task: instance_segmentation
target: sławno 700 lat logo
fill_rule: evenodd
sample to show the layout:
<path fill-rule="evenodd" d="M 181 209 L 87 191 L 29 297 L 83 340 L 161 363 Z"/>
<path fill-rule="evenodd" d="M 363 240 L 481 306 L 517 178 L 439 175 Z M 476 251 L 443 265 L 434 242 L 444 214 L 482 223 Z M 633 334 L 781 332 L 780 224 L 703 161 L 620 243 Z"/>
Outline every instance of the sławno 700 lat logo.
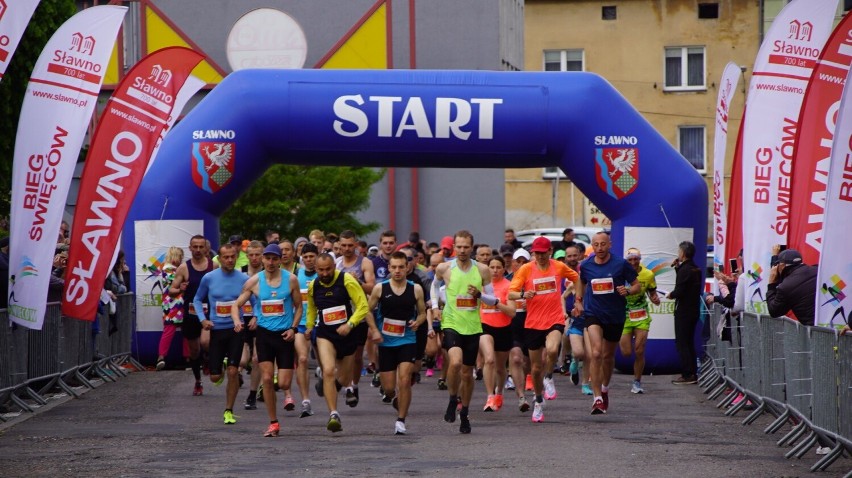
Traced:
<path fill-rule="evenodd" d="M 212 194 L 216 193 L 230 182 L 234 173 L 234 158 L 235 142 L 193 142 L 192 153 L 192 176 L 196 185 L 202 189 Z"/>

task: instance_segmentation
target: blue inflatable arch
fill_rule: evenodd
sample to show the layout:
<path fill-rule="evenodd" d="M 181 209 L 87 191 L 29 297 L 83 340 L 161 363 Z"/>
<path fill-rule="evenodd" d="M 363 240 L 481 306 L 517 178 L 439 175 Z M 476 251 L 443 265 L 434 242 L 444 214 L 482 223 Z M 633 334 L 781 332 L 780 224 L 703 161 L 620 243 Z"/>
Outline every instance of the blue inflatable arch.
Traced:
<path fill-rule="evenodd" d="M 232 73 L 187 115 L 165 139 L 131 209 L 123 238 L 128 264 L 135 264 L 134 223 L 141 220 L 202 219 L 205 237 L 219 238 L 218 218 L 273 163 L 386 167 L 471 168 L 560 167 L 575 185 L 613 221 L 612 236 L 615 251 L 622 251 L 625 226 L 668 227 L 692 229 L 694 244 L 706 244 L 708 200 L 706 181 L 609 83 L 593 73 L 571 73 L 398 70 L 245 70 Z M 136 346 L 143 359 L 156 353 L 156 332 Z M 213 158 L 228 158 L 228 164 L 214 164 Z M 662 363 L 677 363 L 676 354 Z M 653 361 L 649 343 L 649 368 Z"/>

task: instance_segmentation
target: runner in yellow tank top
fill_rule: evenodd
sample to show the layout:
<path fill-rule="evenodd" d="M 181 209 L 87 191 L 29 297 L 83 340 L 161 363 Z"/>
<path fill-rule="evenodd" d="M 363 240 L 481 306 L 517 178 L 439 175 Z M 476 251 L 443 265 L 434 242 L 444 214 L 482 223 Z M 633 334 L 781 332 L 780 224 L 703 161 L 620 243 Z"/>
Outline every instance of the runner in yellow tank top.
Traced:
<path fill-rule="evenodd" d="M 474 385 L 472 369 L 475 365 L 479 347 L 479 340 L 482 330 L 479 314 L 480 300 L 492 306 L 496 303 L 491 282 L 491 274 L 487 266 L 471 260 L 473 237 L 470 232 L 463 230 L 455 233 L 454 242 L 455 260 L 439 264 L 436 269 L 432 297 L 438 297 L 437 289 L 442 281 L 446 286 L 446 304 L 442 315 L 437 308 L 437 301 L 433 301 L 433 312 L 439 316 L 443 315 L 441 327 L 444 335 L 443 348 L 447 350 L 449 364 L 444 365 L 448 367 L 447 382 L 450 398 L 444 418 L 447 422 L 455 422 L 457 405 L 460 401 L 462 405 L 460 416 L 460 433 L 470 433 L 471 429 L 468 417 L 468 409 L 472 396 Z"/>

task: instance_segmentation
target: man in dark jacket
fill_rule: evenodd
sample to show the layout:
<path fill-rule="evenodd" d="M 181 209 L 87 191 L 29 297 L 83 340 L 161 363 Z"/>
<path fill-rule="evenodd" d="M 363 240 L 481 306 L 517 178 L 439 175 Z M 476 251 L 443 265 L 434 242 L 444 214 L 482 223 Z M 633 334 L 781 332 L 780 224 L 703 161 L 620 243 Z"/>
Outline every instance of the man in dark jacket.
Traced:
<path fill-rule="evenodd" d="M 681 360 L 681 376 L 671 382 L 675 384 L 697 384 L 697 371 L 695 343 L 695 329 L 699 319 L 701 295 L 703 288 L 701 270 L 694 262 L 695 245 L 687 240 L 679 244 L 678 257 L 672 265 L 676 270 L 676 280 L 674 290 L 668 294 L 668 299 L 675 299 L 674 317 L 675 329 L 675 345 Z"/>
<path fill-rule="evenodd" d="M 815 319 L 815 301 L 818 266 L 803 265 L 801 253 L 793 249 L 786 249 L 778 254 L 778 262 L 770 269 L 769 282 L 767 288 L 767 304 L 769 314 L 774 317 L 780 317 L 792 310 L 798 320 L 804 325 L 813 326 Z"/>

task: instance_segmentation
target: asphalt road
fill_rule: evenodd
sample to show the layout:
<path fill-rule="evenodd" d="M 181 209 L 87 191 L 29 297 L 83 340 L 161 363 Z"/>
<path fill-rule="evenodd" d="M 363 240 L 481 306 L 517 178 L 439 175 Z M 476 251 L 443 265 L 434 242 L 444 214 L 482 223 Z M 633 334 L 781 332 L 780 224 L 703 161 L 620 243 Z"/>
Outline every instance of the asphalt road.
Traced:
<path fill-rule="evenodd" d="M 327 410 L 323 400 L 313 397 L 315 416 L 302 419 L 279 408 L 282 430 L 279 438 L 262 438 L 268 421 L 261 403 L 254 412 L 241 409 L 248 389 L 239 390 L 236 425 L 223 425 L 224 388 L 206 382 L 204 396 L 193 398 L 191 371 L 137 372 L 114 383 L 105 384 L 77 399 L 58 399 L 34 414 L 0 426 L 0 477 L 62 476 L 179 476 L 183 477 L 312 476 L 471 476 L 742 477 L 842 476 L 852 468 L 852 459 L 842 458 L 825 472 L 813 475 L 807 470 L 817 459 L 813 449 L 801 460 L 783 458 L 786 449 L 774 445 L 781 435 L 764 435 L 762 429 L 771 421 L 766 416 L 749 426 L 739 425 L 745 414 L 728 418 L 695 386 L 671 386 L 671 376 L 650 376 L 643 379 L 647 394 L 629 394 L 630 376 L 614 376 L 608 415 L 590 416 L 591 401 L 565 377 L 557 376 L 558 399 L 547 402 L 544 424 L 531 423 L 529 413 L 521 414 L 510 394 L 503 409 L 493 414 L 480 411 L 485 398 L 482 382 L 478 382 L 471 414 L 473 431 L 469 436 L 458 433 L 458 422 L 449 425 L 442 420 L 448 394 L 437 390 L 435 377 L 415 386 L 407 436 L 393 436 L 395 412 L 365 380 L 357 408 L 347 408 L 340 399 L 343 431 L 333 435 L 325 429 Z"/>

